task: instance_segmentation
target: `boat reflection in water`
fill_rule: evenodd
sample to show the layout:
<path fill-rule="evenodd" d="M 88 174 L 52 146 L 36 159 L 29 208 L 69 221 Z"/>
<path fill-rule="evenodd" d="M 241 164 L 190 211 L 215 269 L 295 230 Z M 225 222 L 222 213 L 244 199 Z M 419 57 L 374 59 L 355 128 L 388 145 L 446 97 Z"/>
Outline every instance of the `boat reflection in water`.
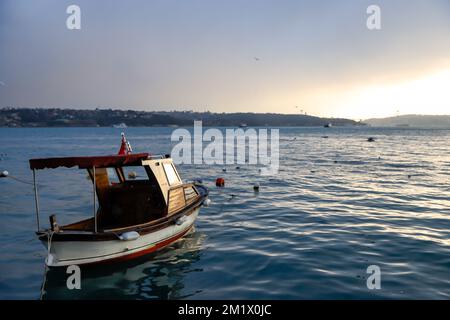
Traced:
<path fill-rule="evenodd" d="M 60 299 L 183 299 L 194 295 L 199 292 L 184 292 L 184 282 L 186 275 L 192 272 L 202 272 L 195 266 L 201 257 L 201 248 L 206 235 L 193 229 L 182 239 L 161 250 L 134 260 L 126 261 L 113 265 L 81 266 L 81 289 L 68 290 L 66 282 L 70 274 L 66 274 L 66 268 L 47 268 L 42 285 L 41 299 L 47 300 Z"/>

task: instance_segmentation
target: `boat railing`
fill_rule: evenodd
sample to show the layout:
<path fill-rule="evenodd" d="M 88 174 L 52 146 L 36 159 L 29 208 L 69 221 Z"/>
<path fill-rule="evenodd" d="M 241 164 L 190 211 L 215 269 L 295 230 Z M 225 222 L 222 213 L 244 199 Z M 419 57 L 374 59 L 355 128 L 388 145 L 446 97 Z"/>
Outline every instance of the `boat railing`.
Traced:
<path fill-rule="evenodd" d="M 148 160 L 150 160 L 165 159 L 170 158 L 170 154 L 160 154 L 156 155 L 150 155 L 148 156 Z"/>

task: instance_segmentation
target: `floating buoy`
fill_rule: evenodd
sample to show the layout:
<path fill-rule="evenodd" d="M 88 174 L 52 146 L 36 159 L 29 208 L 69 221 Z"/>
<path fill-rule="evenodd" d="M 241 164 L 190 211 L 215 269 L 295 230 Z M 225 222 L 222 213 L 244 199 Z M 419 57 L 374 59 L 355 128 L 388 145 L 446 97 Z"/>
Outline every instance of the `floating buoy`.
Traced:
<path fill-rule="evenodd" d="M 1 178 L 6 177 L 9 175 L 9 172 L 5 170 L 6 171 L 1 172 L 0 175 Z"/>
<path fill-rule="evenodd" d="M 130 173 L 129 171 L 128 178 L 131 179 L 136 179 L 137 177 L 137 173 L 135 171 L 131 171 Z"/>
<path fill-rule="evenodd" d="M 207 207 L 211 204 L 211 201 L 208 197 L 203 203 L 204 206 Z"/>
<path fill-rule="evenodd" d="M 216 186 L 219 187 L 223 187 L 225 186 L 225 182 L 224 178 L 217 178 L 216 181 Z"/>
<path fill-rule="evenodd" d="M 226 172 L 227 171 L 225 167 L 224 169 L 223 167 L 222 172 Z"/>
<path fill-rule="evenodd" d="M 241 168 L 238 166 L 235 168 L 238 170 Z"/>
<path fill-rule="evenodd" d="M 253 187 L 253 189 L 255 192 L 259 192 L 260 187 L 259 183 L 255 183 Z"/>

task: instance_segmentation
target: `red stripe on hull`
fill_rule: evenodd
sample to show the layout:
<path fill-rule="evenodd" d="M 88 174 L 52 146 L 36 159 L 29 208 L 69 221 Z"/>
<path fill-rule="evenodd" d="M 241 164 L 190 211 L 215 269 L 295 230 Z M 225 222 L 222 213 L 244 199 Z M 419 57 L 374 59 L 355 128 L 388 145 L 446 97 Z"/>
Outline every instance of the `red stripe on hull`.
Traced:
<path fill-rule="evenodd" d="M 133 259 L 152 253 L 169 245 L 173 243 L 185 235 L 191 229 L 193 225 L 192 225 L 184 231 L 170 238 L 159 243 L 149 248 L 123 256 L 104 260 L 90 263 L 83 264 L 83 266 L 89 266 L 94 265 L 107 264 L 117 262 L 121 262 Z"/>

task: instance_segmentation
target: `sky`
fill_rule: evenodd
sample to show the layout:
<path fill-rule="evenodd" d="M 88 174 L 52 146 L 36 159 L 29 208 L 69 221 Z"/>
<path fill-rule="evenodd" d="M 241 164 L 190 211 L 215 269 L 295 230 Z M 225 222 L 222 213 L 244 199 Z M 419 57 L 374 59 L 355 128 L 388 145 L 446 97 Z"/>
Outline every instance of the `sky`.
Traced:
<path fill-rule="evenodd" d="M 188 110 L 222 112 L 245 112 L 306 113 L 312 115 L 361 119 L 409 114 L 450 114 L 450 0 L 341 0 L 304 1 L 296 0 L 146 0 L 139 1 L 83 0 L 0 0 L 0 107 L 116 108 L 142 110 Z M 81 30 L 69 30 L 66 26 L 67 6 L 77 4 L 81 10 Z M 381 10 L 381 30 L 369 30 L 366 26 L 368 5 L 377 4 Z"/>

